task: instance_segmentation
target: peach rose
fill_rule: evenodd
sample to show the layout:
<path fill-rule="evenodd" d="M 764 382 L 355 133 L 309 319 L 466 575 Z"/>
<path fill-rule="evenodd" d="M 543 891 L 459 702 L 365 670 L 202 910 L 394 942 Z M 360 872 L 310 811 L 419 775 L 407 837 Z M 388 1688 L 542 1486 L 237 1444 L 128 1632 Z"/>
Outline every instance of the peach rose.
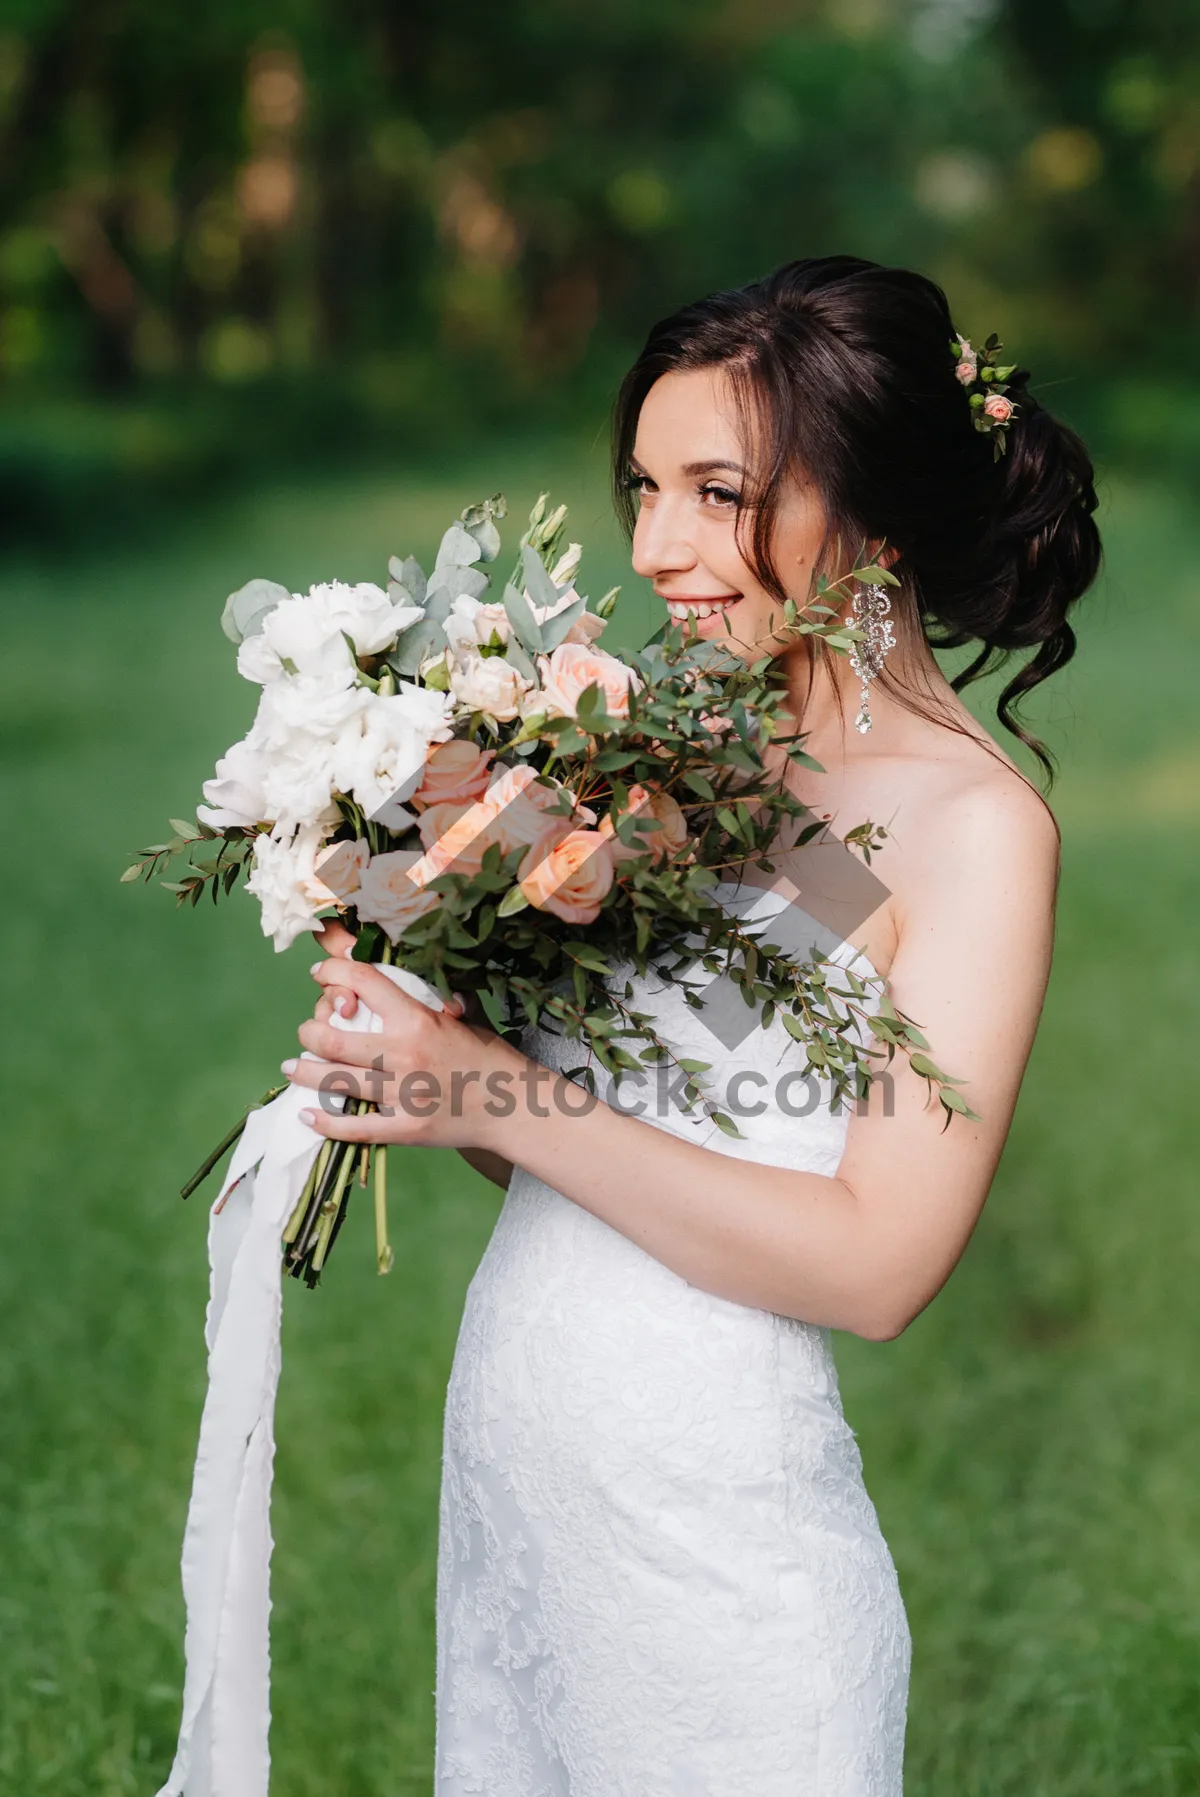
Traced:
<path fill-rule="evenodd" d="M 1012 416 L 1015 409 L 1013 405 L 1005 396 L 998 394 L 992 394 L 986 401 L 983 408 L 985 415 L 1002 424 L 1008 422 Z"/>
<path fill-rule="evenodd" d="M 531 905 L 548 911 L 570 924 L 585 925 L 595 921 L 602 899 L 612 886 L 615 868 L 609 845 L 598 831 L 566 827 L 565 831 L 551 827 L 530 849 L 520 865 L 519 888 Z"/>
<path fill-rule="evenodd" d="M 495 837 L 506 854 L 519 845 L 531 845 L 552 824 L 560 828 L 570 828 L 595 823 L 595 813 L 585 806 L 576 806 L 571 819 L 553 809 L 560 802 L 558 797 L 565 789 L 557 782 L 544 782 L 528 764 L 504 769 L 494 777 L 487 791 L 486 801 L 496 814 Z"/>
<path fill-rule="evenodd" d="M 428 891 L 415 875 L 420 860 L 414 851 L 396 851 L 374 856 L 365 870 L 356 899 L 356 909 L 361 920 L 380 924 L 393 942 L 398 941 L 407 926 L 439 903 L 439 895 Z"/>
<path fill-rule="evenodd" d="M 422 781 L 408 802 L 419 810 L 442 802 L 469 803 L 483 796 L 492 775 L 490 764 L 496 751 L 481 748 L 473 742 L 459 739 L 451 739 L 434 746 L 427 759 Z"/>
<path fill-rule="evenodd" d="M 663 791 L 636 784 L 629 788 L 629 812 L 650 817 L 657 820 L 661 828 L 638 834 L 642 846 L 626 845 L 617 836 L 612 814 L 606 814 L 599 826 L 599 833 L 609 841 L 614 860 L 619 862 L 643 853 L 648 846 L 656 862 L 682 849 L 688 841 L 688 832 L 684 815 L 674 798 Z"/>
<path fill-rule="evenodd" d="M 422 886 L 449 869 L 468 876 L 479 872 L 486 849 L 497 838 L 495 830 L 496 810 L 485 798 L 468 804 L 455 804 L 449 801 L 427 807 L 420 817 L 418 828 L 427 853 L 415 864 L 414 876 Z"/>
<path fill-rule="evenodd" d="M 537 708 L 551 715 L 575 716 L 580 697 L 589 685 L 596 683 L 600 686 L 607 712 L 614 716 L 627 716 L 629 690 L 640 688 L 641 682 L 634 669 L 602 650 L 578 643 L 563 642 L 548 656 L 539 657 L 542 693 Z"/>

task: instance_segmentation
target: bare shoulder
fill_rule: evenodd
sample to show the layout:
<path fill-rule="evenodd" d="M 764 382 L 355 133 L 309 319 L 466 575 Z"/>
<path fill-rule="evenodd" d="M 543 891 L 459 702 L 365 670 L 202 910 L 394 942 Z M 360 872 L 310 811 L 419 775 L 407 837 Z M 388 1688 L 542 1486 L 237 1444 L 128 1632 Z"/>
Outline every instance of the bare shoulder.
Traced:
<path fill-rule="evenodd" d="M 968 741 L 960 753 L 938 761 L 925 780 L 917 783 L 913 796 L 919 829 L 913 834 L 917 860 L 941 878 L 992 880 L 1015 874 L 1055 891 L 1060 866 L 1060 837 L 1053 813 L 1043 796 L 1008 758 Z"/>
<path fill-rule="evenodd" d="M 1060 865 L 1060 840 L 1056 821 L 1045 799 L 1011 761 L 969 738 L 950 754 L 942 755 L 911 783 L 895 895 L 898 944 L 904 959 L 918 958 L 936 942 L 957 945 L 964 964 L 1022 966 L 1035 987 L 1048 975 Z"/>

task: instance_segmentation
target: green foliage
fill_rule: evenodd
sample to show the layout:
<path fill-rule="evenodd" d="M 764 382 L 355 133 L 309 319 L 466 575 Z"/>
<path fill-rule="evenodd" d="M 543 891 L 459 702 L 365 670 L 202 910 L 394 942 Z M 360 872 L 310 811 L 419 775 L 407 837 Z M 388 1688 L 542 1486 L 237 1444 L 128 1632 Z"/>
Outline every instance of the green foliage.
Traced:
<path fill-rule="evenodd" d="M 1200 151 L 1194 95 L 1200 73 L 1200 26 L 1185 0 L 1140 9 L 1004 0 L 996 7 L 846 5 L 822 0 L 783 10 L 717 0 L 582 9 L 572 0 L 422 7 L 415 22 L 378 0 L 351 9 L 323 0 L 236 7 L 224 0 L 187 15 L 135 0 L 103 19 L 83 0 L 24 0 L 0 41 L 0 417 L 0 517 L 13 529 L 51 531 L 85 498 L 102 519 L 119 487 L 122 512 L 275 458 L 462 431 L 481 418 L 585 408 L 597 418 L 623 361 L 666 308 L 801 254 L 845 251 L 918 265 L 946 282 L 965 335 L 999 326 L 1021 362 L 1067 386 L 1061 403 L 1087 412 L 1096 369 L 1145 377 L 1200 373 L 1194 328 L 1193 191 Z M 100 397 L 81 428 L 63 393 Z M 30 413 L 54 399 L 49 431 Z"/>

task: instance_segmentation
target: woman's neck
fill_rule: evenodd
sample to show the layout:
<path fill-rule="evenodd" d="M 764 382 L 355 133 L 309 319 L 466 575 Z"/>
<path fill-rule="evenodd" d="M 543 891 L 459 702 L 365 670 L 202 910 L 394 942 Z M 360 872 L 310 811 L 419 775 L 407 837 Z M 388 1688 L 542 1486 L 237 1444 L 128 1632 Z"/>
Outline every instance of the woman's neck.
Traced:
<path fill-rule="evenodd" d="M 931 723 L 902 702 L 897 687 L 922 708 L 958 725 L 974 721 L 940 669 L 923 634 L 915 644 L 902 641 L 889 653 L 887 670 L 891 683 L 875 680 L 868 684 L 871 730 L 860 733 L 854 726 L 862 701 L 862 684 L 845 657 L 830 650 L 812 651 L 810 638 L 803 640 L 785 658 L 789 710 L 806 738 L 803 747 L 830 773 L 851 763 L 911 752 L 915 736 L 925 737 Z"/>

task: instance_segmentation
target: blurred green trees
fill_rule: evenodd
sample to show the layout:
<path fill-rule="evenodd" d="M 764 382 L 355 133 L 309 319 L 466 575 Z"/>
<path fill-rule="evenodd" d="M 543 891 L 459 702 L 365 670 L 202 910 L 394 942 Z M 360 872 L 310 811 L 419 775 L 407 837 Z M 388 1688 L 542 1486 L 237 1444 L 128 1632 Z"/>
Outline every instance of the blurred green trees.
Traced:
<path fill-rule="evenodd" d="M 90 426 L 64 404 L 86 394 L 138 412 L 119 442 L 132 463 L 159 476 L 177 448 L 153 407 L 208 420 L 208 462 L 220 464 L 234 402 L 255 446 L 279 446 L 340 420 L 348 440 L 497 409 L 527 411 L 602 390 L 655 316 L 706 289 L 741 282 L 794 255 L 845 250 L 922 266 L 946 283 L 967 333 L 999 328 L 1023 359 L 1050 358 L 1051 373 L 1077 378 L 1118 369 L 1144 384 L 1161 371 L 1200 373 L 1195 330 L 1200 279 L 1200 22 L 1191 0 L 999 0 L 405 0 L 207 0 L 188 9 L 147 0 L 5 0 L 0 10 L 0 478 L 31 451 L 24 425 L 34 404 L 81 455 Z M 296 413 L 296 394 L 321 390 L 328 409 Z"/>

